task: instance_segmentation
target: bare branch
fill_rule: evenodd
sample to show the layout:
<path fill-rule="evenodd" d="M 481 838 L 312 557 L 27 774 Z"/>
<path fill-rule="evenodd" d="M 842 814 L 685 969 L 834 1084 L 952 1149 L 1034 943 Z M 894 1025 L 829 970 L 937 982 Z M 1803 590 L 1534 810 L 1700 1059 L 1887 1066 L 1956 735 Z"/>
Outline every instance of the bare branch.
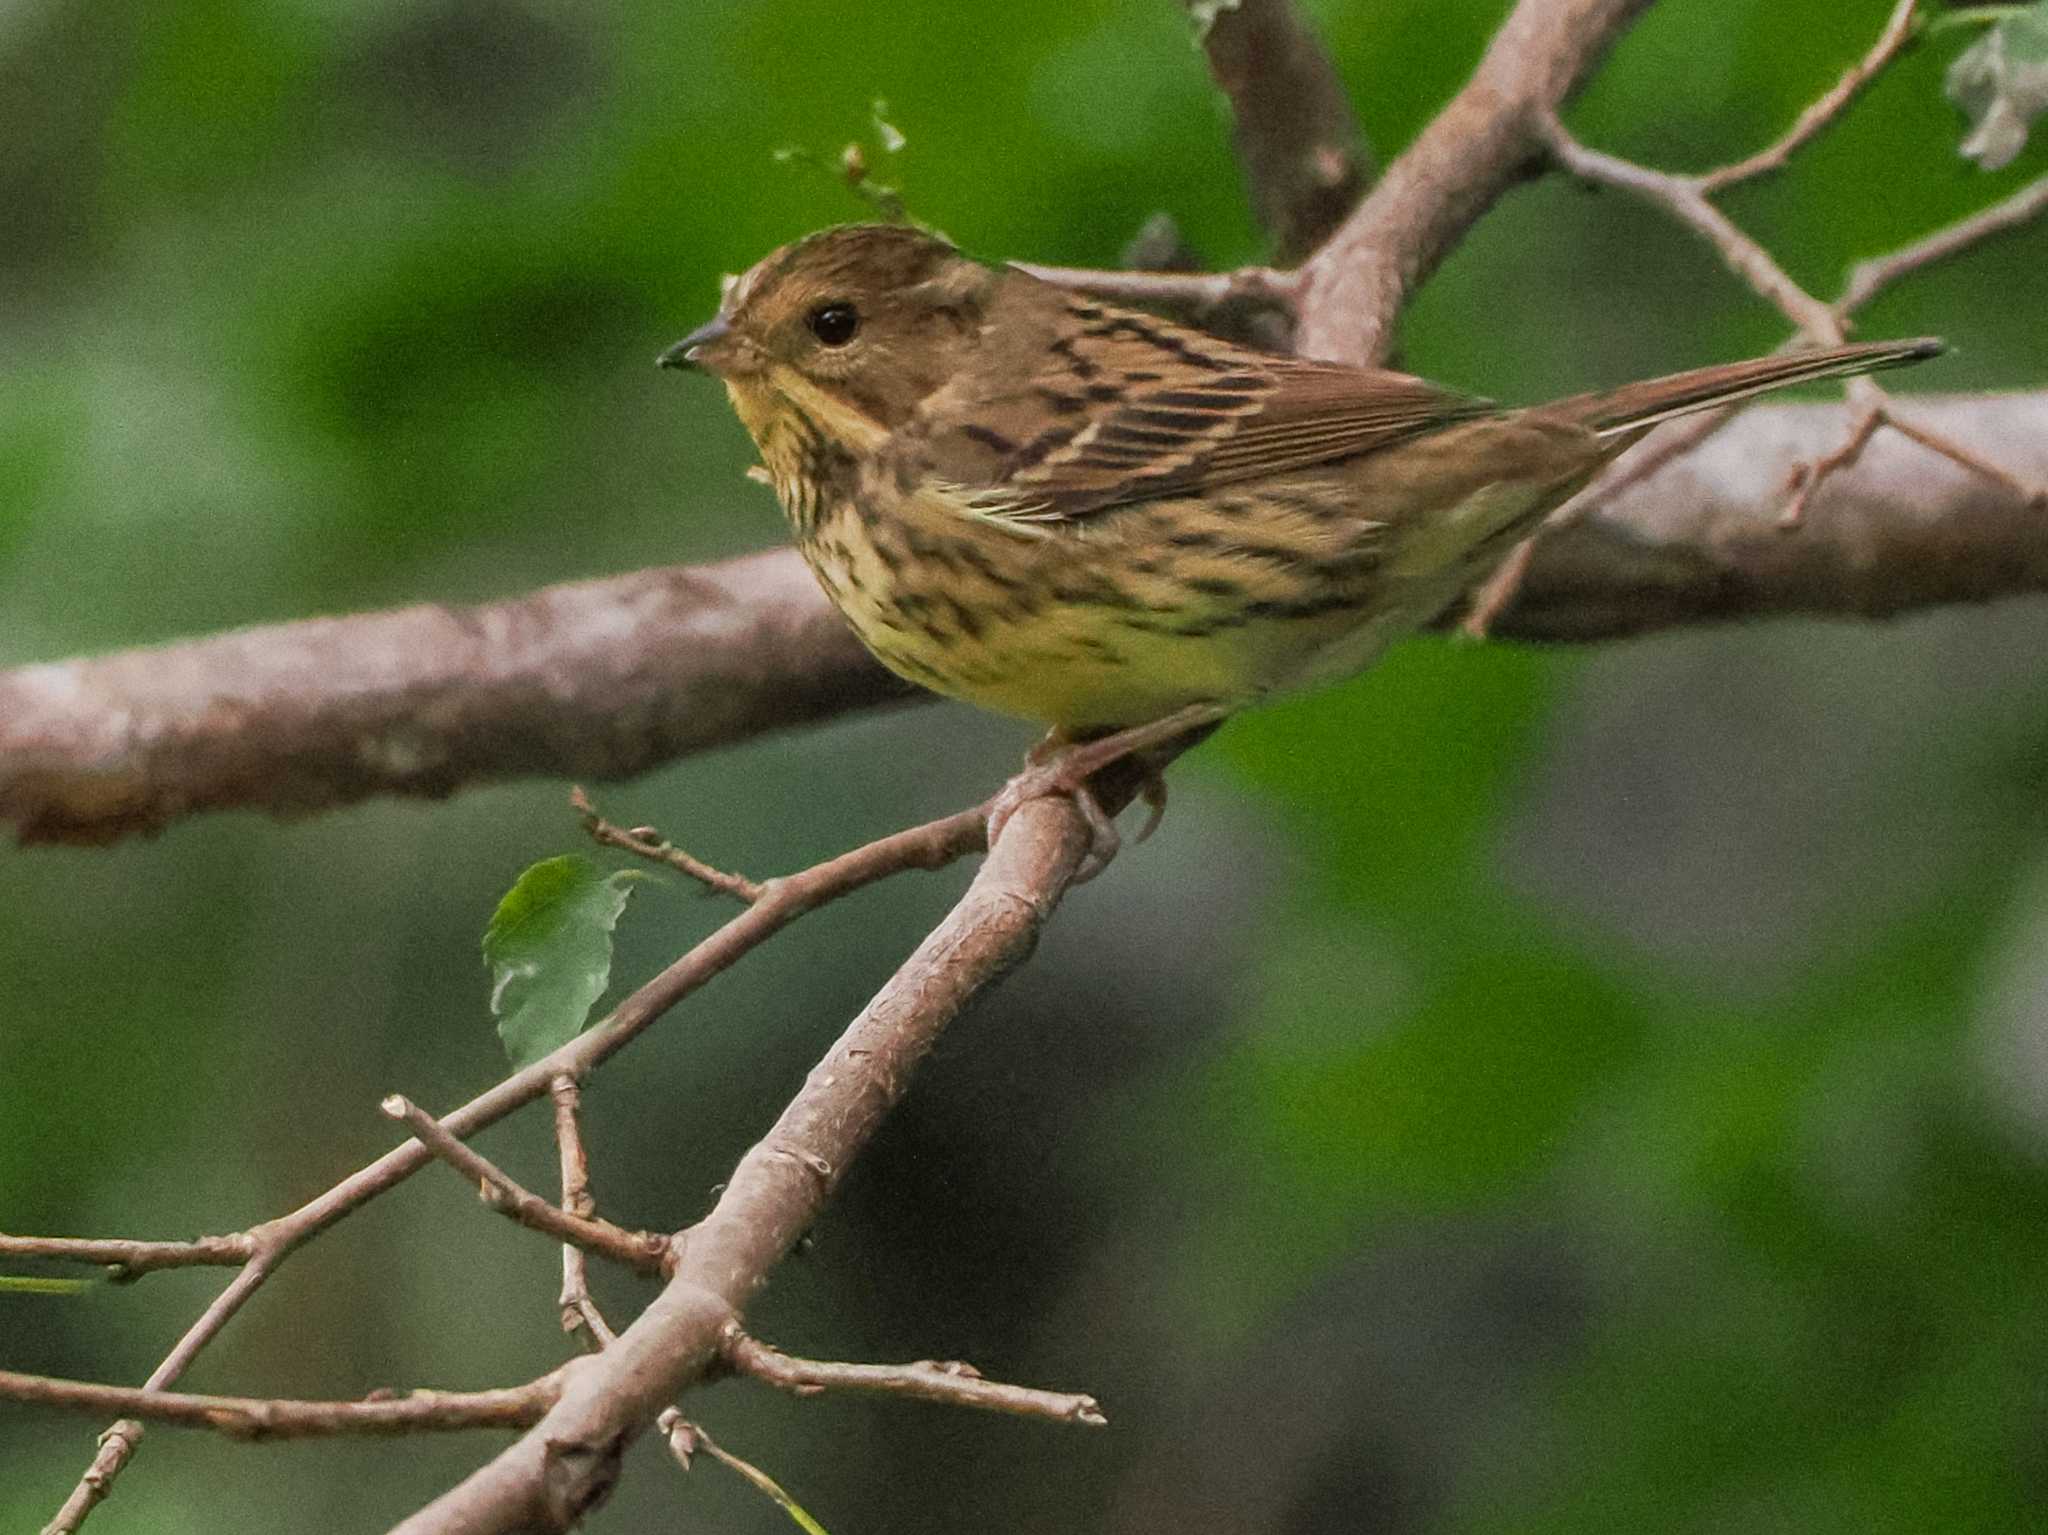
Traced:
<path fill-rule="evenodd" d="M 675 1239 L 675 1274 L 660 1296 L 605 1351 L 586 1360 L 548 1416 L 511 1448 L 398 1527 L 402 1534 L 568 1528 L 607 1495 L 624 1448 L 679 1390 L 719 1362 L 724 1333 L 770 1270 L 816 1218 L 851 1162 L 907 1087 L 909 1076 L 943 1029 L 971 999 L 1026 954 L 1091 845 L 1088 830 L 1071 802 L 1041 798 L 1018 809 L 962 900 L 884 987 L 812 1072 L 773 1129 L 744 1156 L 712 1213 Z"/>
<path fill-rule="evenodd" d="M 985 846 L 985 811 L 978 807 L 888 836 L 771 885 L 761 900 L 734 917 L 622 1002 L 611 1017 L 442 1118 L 440 1125 L 456 1138 L 473 1134 L 550 1091 L 558 1077 L 580 1078 L 640 1034 L 670 1008 L 807 911 L 895 873 L 914 868 L 936 869 Z M 293 1251 L 434 1159 L 418 1139 L 399 1146 L 299 1208 L 246 1234 L 256 1253 L 152 1373 L 145 1389 L 167 1389 Z M 103 1497 L 131 1455 L 143 1432 L 141 1423 L 122 1419 L 103 1434 L 99 1452 L 45 1535 L 70 1535 Z"/>
<path fill-rule="evenodd" d="M 419 680 L 391 655 L 373 669 L 347 662 L 353 625 L 371 648 L 382 648 L 388 613 L 314 622 L 329 667 L 294 679 L 291 722 L 271 713 L 209 713 L 204 699 L 242 688 L 247 678 L 215 640 L 0 673 L 0 818 L 12 817 L 24 836 L 100 842 L 140 828 L 120 799 L 93 798 L 103 759 L 90 744 L 122 713 L 154 720 L 152 739 L 125 753 L 126 771 L 182 786 L 180 800 L 157 802 L 162 817 L 221 806 L 310 808 L 330 801 L 329 745 L 347 717 L 363 711 L 398 718 Z M 635 625 L 635 670 L 651 687 L 662 678 L 682 696 L 753 687 L 762 698 L 725 697 L 725 718 L 772 717 L 782 696 L 809 696 L 814 718 L 869 708 L 895 695 L 789 549 L 719 566 L 647 571 L 605 582 L 625 612 L 666 605 L 675 589 L 729 589 L 738 564 L 765 595 L 745 610 L 723 597 L 698 621 L 676 612 L 671 630 Z M 1603 512 L 1597 539 L 1579 533 L 1570 589 L 1543 590 L 1551 565 L 1533 563 L 1531 604 L 1515 603 L 1494 631 L 1501 638 L 1589 637 L 1607 632 L 1613 611 L 1638 611 L 1631 630 L 1700 621 L 1713 613 L 1667 608 L 1653 625 L 1626 589 L 1642 568 L 1632 524 L 1663 546 L 1670 526 L 1713 527 L 1781 506 L 1741 506 L 1752 477 L 1724 483 L 1696 477 L 1633 484 Z M 569 777 L 580 770 L 579 724 L 602 712 L 617 672 L 600 654 L 616 618 L 600 605 L 550 602 L 548 590 L 526 600 L 555 619 L 520 636 L 521 659 L 507 658 L 477 639 L 471 661 L 485 677 L 519 665 L 554 676 L 554 688 L 528 697 L 501 693 L 450 727 L 458 735 L 559 742 L 559 755 L 471 762 L 484 781 L 521 772 Z M 1952 600 L 1962 590 L 1973 600 L 2042 590 L 2031 559 L 1997 543 L 2022 531 L 1977 511 L 1978 492 L 1961 481 L 1916 479 L 1911 495 L 1862 478 L 1853 493 L 1874 527 L 1954 514 L 1953 537 L 1934 545 L 1915 538 L 1918 567 L 1890 575 L 1888 612 Z M 2048 393 L 1911 402 L 1922 421 L 1989 452 L 2015 476 L 2040 479 L 2029 450 L 2048 436 Z M 1790 440 L 1810 441 L 1816 457 L 1834 444 L 1806 430 L 1817 419 L 1851 424 L 1839 409 L 1816 417 L 1809 406 L 1757 405 L 1721 431 L 1741 449 L 1716 463 L 1769 462 L 1780 487 L 1793 466 L 1780 452 Z M 1783 594 L 1783 611 L 1865 613 L 1855 593 L 1871 579 L 1860 565 L 1832 565 L 1850 552 L 1820 536 L 1812 579 Z M 730 651 L 763 641 L 749 678 L 737 681 L 702 645 L 703 628 L 716 621 Z M 238 773 L 208 784 L 208 768 L 241 760 L 260 752 L 269 777 L 259 783 Z M 1761 616 L 1780 610 L 1769 584 L 1751 588 L 1743 612 Z M 298 624 L 268 630 L 284 654 L 309 653 Z M 441 752 L 438 716 L 411 721 L 424 751 Z M 160 694 L 151 682 L 153 658 L 166 674 L 196 680 Z M 1832 572 L 1846 583 L 1842 602 L 1831 607 L 1819 585 Z M 1666 551 L 1713 567 L 1725 550 Z M 420 652 L 409 662 L 448 677 L 443 659 Z M 808 651 L 785 637 L 805 632 L 824 638 Z M 30 714 L 9 713 L 8 702 L 35 696 Z M 1534 630 L 1516 616 L 1538 610 L 1547 616 Z M 229 670 L 203 686 L 196 681 L 218 664 Z M 390 781 L 353 792 L 404 792 Z M 1565 611 L 1574 600 L 1587 606 L 1580 621 Z M 679 738 L 663 749 L 702 749 Z M 1625 472 L 1646 449 L 1621 461 Z"/>
<path fill-rule="evenodd" d="M 1845 339 L 1840 321 L 1833 309 L 1806 292 L 1757 241 L 1748 235 L 1708 200 L 1700 179 L 1667 173 L 1591 149 L 1579 142 L 1553 112 L 1539 115 L 1539 130 L 1559 163 L 1574 175 L 1592 184 L 1624 189 L 1655 203 L 1711 244 L 1726 265 L 1815 344 L 1839 344 Z"/>
<path fill-rule="evenodd" d="M 795 599 L 812 585 L 808 573 L 773 555 L 541 589 L 524 597 L 467 609 L 421 606 L 378 614 L 265 626 L 182 644 L 0 673 L 0 820 L 14 824 L 22 841 L 98 842 L 155 830 L 195 810 L 236 807 L 300 816 L 383 795 L 443 796 L 467 784 L 541 772 L 592 780 L 623 778 L 681 754 L 903 695 L 909 690 L 868 659 L 837 614 Z"/>
<path fill-rule="evenodd" d="M 1384 359 L 1393 350 L 1398 313 L 1407 297 L 1502 194 L 1541 167 L 1545 154 L 1539 120 L 1568 100 L 1650 0 L 1521 0 L 1490 44 L 1473 78 L 1395 161 L 1331 239 L 1307 262 L 1298 346 L 1305 355 L 1362 364 Z"/>
<path fill-rule="evenodd" d="M 1892 438 L 1870 443 L 1854 466 L 1830 477 L 1822 500 L 1795 532 L 1780 526 L 1781 495 L 1793 467 L 1826 454 L 1845 430 L 1842 409 L 1823 405 L 1779 405 L 1751 410 L 1689 454 L 1606 501 L 1597 483 L 1536 542 L 1527 578 L 1492 633 L 1521 639 L 1586 641 L 1759 615 L 1805 614 L 1883 618 L 1937 605 L 2048 591 L 2048 520 L 2005 486 Z M 1913 415 L 2029 483 L 2048 481 L 2048 394 L 1915 399 Z"/>
<path fill-rule="evenodd" d="M 651 826 L 623 830 L 599 816 L 585 791 L 579 786 L 571 789 L 570 804 L 581 818 L 587 835 L 599 843 L 665 866 L 704 886 L 710 892 L 730 896 L 744 904 L 753 904 L 762 898 L 766 888 L 744 877 L 714 868 L 662 838 Z"/>
<path fill-rule="evenodd" d="M 2000 202 L 1917 241 L 1882 256 L 1863 261 L 1851 269 L 1845 288 L 1833 307 L 1838 315 L 1847 318 L 1894 281 L 1952 258 L 1992 238 L 2018 228 L 2048 212 L 2048 176 L 2043 176 Z"/>
<path fill-rule="evenodd" d="M 596 1203 L 591 1193 L 588 1160 L 580 1129 L 581 1088 L 573 1076 L 559 1075 L 550 1084 L 562 1190 L 561 1208 L 581 1217 L 593 1217 Z M 612 1337 L 588 1290 L 586 1259 L 581 1249 L 565 1242 L 562 1249 L 563 1284 L 557 1301 L 563 1330 L 582 1334 L 589 1347 L 600 1348 Z"/>
<path fill-rule="evenodd" d="M 1107 1420 L 1093 1396 L 1049 1391 L 990 1381 L 964 1362 L 924 1360 L 902 1366 L 811 1361 L 792 1357 L 747 1335 L 736 1323 L 729 1325 L 722 1343 L 723 1356 L 735 1370 L 802 1397 L 831 1389 L 856 1390 L 1092 1426 L 1106 1426 Z"/>
<path fill-rule="evenodd" d="M 115 1280 L 126 1280 L 164 1269 L 204 1266 L 237 1266 L 250 1260 L 256 1248 L 246 1232 L 229 1235 L 204 1237 L 188 1241 L 141 1241 L 120 1239 L 27 1237 L 0 1234 L 0 1259 L 25 1259 L 101 1266 L 110 1269 Z"/>
<path fill-rule="evenodd" d="M 403 1396 L 376 1396 L 356 1401 L 317 1401 L 212 1396 L 88 1383 L 0 1370 L 0 1399 L 101 1415 L 118 1413 L 155 1422 L 210 1429 L 238 1439 L 252 1440 L 350 1435 L 388 1435 L 487 1428 L 518 1429 L 537 1423 L 561 1393 L 561 1371 L 520 1387 L 478 1392 L 413 1391 Z"/>
<path fill-rule="evenodd" d="M 1328 237 L 1357 202 L 1371 175 L 1371 156 L 1339 73 L 1320 39 L 1289 0 L 1238 0 L 1229 4 L 1187 0 L 1213 77 L 1232 104 L 1237 154 L 1258 220 L 1272 235 L 1279 260 L 1298 261 Z"/>
<path fill-rule="evenodd" d="M 380 1104 L 384 1114 L 405 1124 L 435 1155 L 477 1183 L 484 1203 L 525 1227 L 647 1273 L 662 1271 L 666 1239 L 650 1233 L 628 1231 L 611 1223 L 569 1213 L 524 1188 L 495 1165 L 451 1134 L 435 1119 L 402 1095 L 391 1095 Z"/>
<path fill-rule="evenodd" d="M 1784 137 L 1759 152 L 1696 178 L 1699 189 L 1708 196 L 1728 186 L 1777 172 L 1787 164 L 1793 154 L 1829 126 L 1914 38 L 1918 0 L 1898 0 L 1879 37 L 1865 56 L 1849 68 L 1835 86 L 1807 106 Z"/>

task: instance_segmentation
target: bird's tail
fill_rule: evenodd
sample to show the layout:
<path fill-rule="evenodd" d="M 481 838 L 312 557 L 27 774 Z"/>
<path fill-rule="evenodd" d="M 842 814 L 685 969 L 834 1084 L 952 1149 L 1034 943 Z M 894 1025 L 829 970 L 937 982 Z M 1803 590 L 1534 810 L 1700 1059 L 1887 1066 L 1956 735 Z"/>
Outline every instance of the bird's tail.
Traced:
<path fill-rule="evenodd" d="M 1856 375 L 1916 363 L 1943 353 L 1946 345 L 1935 337 L 1864 343 L 1786 353 L 1742 362 L 1705 367 L 1558 401 L 1547 410 L 1568 417 L 1602 435 L 1637 431 L 1678 415 L 1734 402 L 1793 384 L 1829 378 Z"/>

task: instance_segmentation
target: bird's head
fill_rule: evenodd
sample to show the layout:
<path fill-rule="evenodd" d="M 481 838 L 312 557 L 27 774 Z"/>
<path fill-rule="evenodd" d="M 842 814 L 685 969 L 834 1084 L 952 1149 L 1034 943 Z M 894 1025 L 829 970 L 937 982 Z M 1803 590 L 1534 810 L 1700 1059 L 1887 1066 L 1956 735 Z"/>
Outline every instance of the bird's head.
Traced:
<path fill-rule="evenodd" d="M 968 362 L 981 343 L 984 319 L 1000 276 L 929 234 L 902 225 L 856 225 L 828 229 L 777 250 L 728 285 L 718 317 L 664 351 L 662 365 L 702 369 L 723 379 L 744 422 L 765 451 L 790 412 L 855 451 L 870 450 Z"/>

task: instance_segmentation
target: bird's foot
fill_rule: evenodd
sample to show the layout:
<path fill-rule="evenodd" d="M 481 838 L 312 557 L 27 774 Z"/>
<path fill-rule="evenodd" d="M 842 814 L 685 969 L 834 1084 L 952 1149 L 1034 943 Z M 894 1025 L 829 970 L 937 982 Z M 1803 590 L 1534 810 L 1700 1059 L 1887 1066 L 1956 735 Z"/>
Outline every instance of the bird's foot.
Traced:
<path fill-rule="evenodd" d="M 1106 767 L 1216 725 L 1225 711 L 1210 705 L 1186 707 L 1152 722 L 1079 743 L 1071 742 L 1060 730 L 1055 729 L 1029 751 L 1026 769 L 1011 779 L 990 801 L 987 817 L 989 847 L 993 848 L 1010 818 L 1024 804 L 1039 797 L 1070 798 L 1091 832 L 1091 846 L 1086 860 L 1071 882 L 1082 883 L 1101 873 L 1118 853 L 1123 841 L 1088 781 Z M 1140 792 L 1152 812 L 1137 839 L 1142 842 L 1156 830 L 1163 817 L 1168 793 L 1160 767 L 1147 767 Z"/>

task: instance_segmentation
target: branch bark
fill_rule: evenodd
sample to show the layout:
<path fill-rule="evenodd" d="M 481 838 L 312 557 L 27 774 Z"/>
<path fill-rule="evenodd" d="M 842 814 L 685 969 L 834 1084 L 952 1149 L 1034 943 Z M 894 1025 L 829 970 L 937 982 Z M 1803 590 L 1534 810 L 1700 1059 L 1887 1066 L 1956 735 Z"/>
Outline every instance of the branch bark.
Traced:
<path fill-rule="evenodd" d="M 621 777 L 765 730 L 874 707 L 908 695 L 854 641 L 790 550 L 710 566 L 646 571 L 466 610 L 427 608 L 279 625 L 154 649 L 0 672 L 0 816 L 24 842 L 103 843 L 198 810 L 237 807 L 298 816 L 382 795 L 445 795 L 467 784 L 527 775 Z M 1495 637 L 1531 640 L 1608 638 L 1686 624 L 1782 612 L 1884 617 L 1924 606 L 2048 591 L 2042 565 L 2047 523 L 1992 483 L 1885 453 L 1831 478 L 1805 529 L 1789 536 L 1775 528 L 1787 475 L 1841 440 L 1840 406 L 1756 406 L 1715 436 L 1715 452 L 1629 487 L 1577 525 L 1543 534 L 1523 589 L 1492 625 Z M 2048 393 L 1915 399 L 1915 415 L 2037 484 L 2048 472 Z"/>
<path fill-rule="evenodd" d="M 0 673 L 0 822 L 12 823 L 23 842 L 101 843 L 155 831 L 193 811 L 252 807 L 285 817 L 324 811 L 382 794 L 439 798 L 471 784 L 541 773 L 601 780 L 629 776 L 667 758 L 908 695 L 908 688 L 870 661 L 798 563 L 776 552 L 703 567 L 677 567 L 543 589 L 515 599 L 467 608 L 422 605 L 388 612 L 256 627 L 190 642 Z"/>
<path fill-rule="evenodd" d="M 1256 216 L 1272 236 L 1277 259 L 1291 263 L 1305 257 L 1333 232 L 1357 202 L 1371 175 L 1371 155 L 1342 81 L 1323 43 L 1289 0 L 1237 0 L 1229 5 L 1210 0 L 1187 0 L 1213 78 L 1232 104 L 1235 149 Z"/>
<path fill-rule="evenodd" d="M 673 1240 L 674 1276 L 653 1303 L 603 1352 L 583 1359 L 568 1374 L 560 1400 L 519 1442 L 397 1527 L 397 1535 L 482 1535 L 486 1532 L 567 1530 L 608 1496 L 623 1452 L 677 1393 L 722 1362 L 725 1333 L 775 1265 L 813 1222 L 945 1026 L 979 993 L 1027 954 L 1091 845 L 1079 813 L 1066 801 L 1034 800 L 1017 810 L 962 899 L 844 1032 L 770 1130 L 743 1158 L 712 1213 Z"/>
<path fill-rule="evenodd" d="M 1897 437 L 1873 441 L 1853 467 L 1830 477 L 1797 528 L 1781 525 L 1785 478 L 1792 468 L 1826 453 L 1841 437 L 1844 413 L 1840 406 L 1785 405 L 1753 409 L 1680 459 L 1602 505 L 1598 485 L 1586 492 L 1584 515 L 1565 514 L 1537 540 L 1525 581 L 1491 632 L 1541 642 L 1604 640 L 1693 624 L 1769 614 L 1885 618 L 1937 605 L 2048 591 L 2048 516 L 1994 481 Z M 2036 484 L 2048 473 L 2048 393 L 1913 400 L 1914 414 Z"/>
<path fill-rule="evenodd" d="M 1540 170 L 1546 157 L 1541 122 L 1569 99 L 1650 0 L 1522 0 L 1493 39 L 1472 79 L 1389 167 L 1376 186 L 1302 270 L 1306 284 L 1297 348 L 1306 355 L 1362 365 L 1381 361 L 1393 350 L 1397 317 L 1406 299 L 1490 207 L 1515 184 Z"/>

